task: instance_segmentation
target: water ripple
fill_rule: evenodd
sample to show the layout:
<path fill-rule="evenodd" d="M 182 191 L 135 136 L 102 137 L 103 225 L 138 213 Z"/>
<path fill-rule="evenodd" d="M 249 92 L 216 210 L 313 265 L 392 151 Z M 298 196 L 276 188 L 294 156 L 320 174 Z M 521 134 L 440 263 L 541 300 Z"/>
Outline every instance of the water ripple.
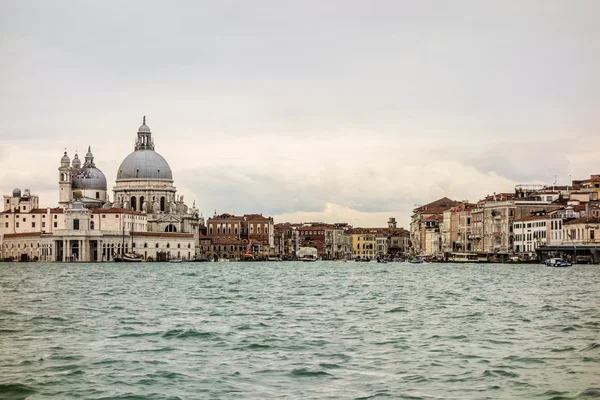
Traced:
<path fill-rule="evenodd" d="M 534 265 L 452 265 L 388 263 L 383 267 L 358 263 L 228 263 L 119 265 L 115 264 L 40 264 L 0 263 L 0 399 L 185 399 L 189 398 L 250 399 L 282 398 L 427 399 L 535 398 L 548 399 L 588 399 L 600 397 L 600 388 L 590 383 L 596 382 L 600 363 L 600 277 L 597 266 L 576 266 L 565 272 Z"/>

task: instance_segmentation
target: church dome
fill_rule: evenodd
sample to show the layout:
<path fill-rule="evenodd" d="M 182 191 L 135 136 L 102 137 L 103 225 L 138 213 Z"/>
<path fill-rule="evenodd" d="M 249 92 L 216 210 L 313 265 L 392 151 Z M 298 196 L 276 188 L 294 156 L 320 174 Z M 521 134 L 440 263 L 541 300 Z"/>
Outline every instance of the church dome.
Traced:
<path fill-rule="evenodd" d="M 171 168 L 165 159 L 158 153 L 153 150 L 137 150 L 127 156 L 119 168 L 117 175 L 117 181 L 124 180 L 164 180 L 171 181 L 173 180 Z"/>
<path fill-rule="evenodd" d="M 73 189 L 82 189 L 103 190 L 107 190 L 107 183 L 106 178 L 102 171 L 95 167 L 85 166 L 85 165 L 75 173 L 73 177 Z"/>
<path fill-rule="evenodd" d="M 72 161 L 72 167 L 75 169 L 77 169 L 81 168 L 81 162 L 78 157 L 78 154 L 76 153 L 73 160 Z"/>
<path fill-rule="evenodd" d="M 168 163 L 161 155 L 154 151 L 154 143 L 152 138 L 150 129 L 146 124 L 146 118 L 144 115 L 143 123 L 138 130 L 136 142 L 134 148 L 135 151 L 126 157 L 119 168 L 117 175 L 117 182 L 128 180 L 152 180 L 173 181 L 172 172 Z"/>
<path fill-rule="evenodd" d="M 61 163 L 66 164 L 70 164 L 70 158 L 68 156 L 66 151 L 65 150 L 64 154 L 61 159 Z"/>
<path fill-rule="evenodd" d="M 86 155 L 84 165 L 75 172 L 73 178 L 73 189 L 107 190 L 107 183 L 106 178 L 102 171 L 95 166 L 93 154 L 91 152 L 91 147 L 88 147 L 88 151 Z"/>

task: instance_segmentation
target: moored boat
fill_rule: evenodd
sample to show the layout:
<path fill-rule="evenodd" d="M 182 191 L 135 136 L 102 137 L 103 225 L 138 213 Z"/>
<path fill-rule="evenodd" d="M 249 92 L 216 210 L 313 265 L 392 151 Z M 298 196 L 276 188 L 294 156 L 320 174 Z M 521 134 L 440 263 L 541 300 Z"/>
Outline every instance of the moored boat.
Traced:
<path fill-rule="evenodd" d="M 569 267 L 573 264 L 572 263 L 564 259 L 560 258 L 550 258 L 545 261 L 546 266 L 553 267 Z"/>

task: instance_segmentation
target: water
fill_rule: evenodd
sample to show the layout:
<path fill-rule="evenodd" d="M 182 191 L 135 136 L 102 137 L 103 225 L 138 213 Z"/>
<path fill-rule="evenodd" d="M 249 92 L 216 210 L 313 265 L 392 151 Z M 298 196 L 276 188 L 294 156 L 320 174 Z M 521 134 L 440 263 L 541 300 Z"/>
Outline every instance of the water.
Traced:
<path fill-rule="evenodd" d="M 288 263 L 77 264 L 0 264 L 0 399 L 195 399 L 336 398 L 477 399 L 518 398 L 563 399 L 600 397 L 600 267 L 580 265 L 563 269 L 532 265 L 488 265 L 340 263 L 330 262 Z"/>

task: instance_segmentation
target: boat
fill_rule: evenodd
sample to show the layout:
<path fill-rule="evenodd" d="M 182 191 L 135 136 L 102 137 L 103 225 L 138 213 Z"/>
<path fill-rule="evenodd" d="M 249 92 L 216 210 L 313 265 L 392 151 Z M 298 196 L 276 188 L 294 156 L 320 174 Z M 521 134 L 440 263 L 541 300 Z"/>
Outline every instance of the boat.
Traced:
<path fill-rule="evenodd" d="M 545 261 L 546 266 L 553 267 L 569 267 L 573 264 L 572 263 L 564 259 L 560 258 L 550 258 Z"/>
<path fill-rule="evenodd" d="M 380 263 L 387 263 L 389 262 L 385 259 L 378 259 L 377 262 Z"/>
<path fill-rule="evenodd" d="M 114 257 L 114 262 L 140 262 L 144 261 L 143 255 L 134 253 L 123 253 L 118 255 Z M 125 228 L 123 227 L 122 241 L 123 239 L 122 249 L 125 249 Z M 132 250 L 133 248 L 133 230 L 130 231 Z"/>
<path fill-rule="evenodd" d="M 317 260 L 317 258 L 315 256 L 306 254 L 308 255 L 306 255 L 302 256 L 299 260 L 303 262 L 316 262 Z"/>
<path fill-rule="evenodd" d="M 129 253 L 124 253 L 124 254 L 117 256 L 114 258 L 114 262 L 140 262 L 144 261 L 142 256 L 141 254 Z"/>
<path fill-rule="evenodd" d="M 421 257 L 415 257 L 417 258 L 410 259 L 408 262 L 412 264 L 421 264 L 423 263 L 423 259 L 419 258 Z"/>
<path fill-rule="evenodd" d="M 488 262 L 487 253 L 483 252 L 470 252 L 454 252 L 449 254 L 448 258 L 448 262 L 459 263 L 484 263 Z"/>
<path fill-rule="evenodd" d="M 180 259 L 171 259 L 170 258 L 169 263 L 180 263 L 183 261 Z"/>

